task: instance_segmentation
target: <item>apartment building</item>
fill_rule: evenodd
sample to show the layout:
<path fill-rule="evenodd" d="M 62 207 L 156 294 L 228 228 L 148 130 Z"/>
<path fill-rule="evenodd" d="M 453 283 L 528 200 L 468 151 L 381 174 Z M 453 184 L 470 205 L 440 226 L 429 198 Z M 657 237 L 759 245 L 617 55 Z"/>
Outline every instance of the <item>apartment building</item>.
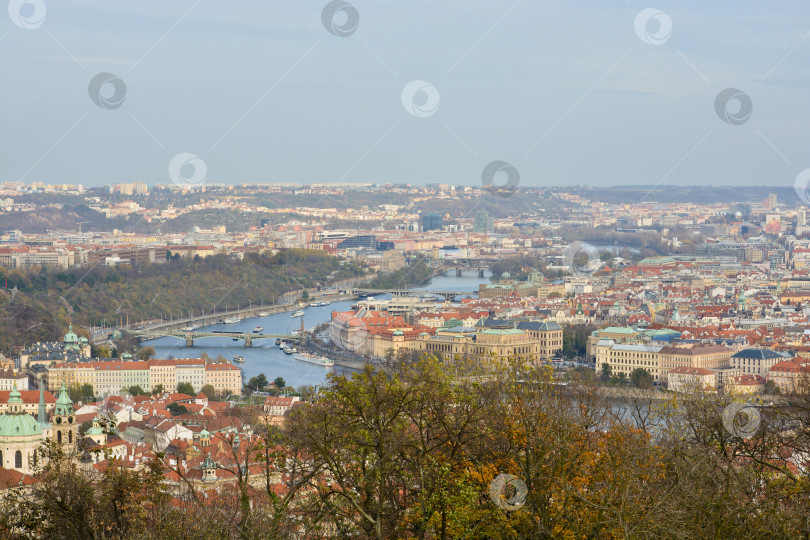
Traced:
<path fill-rule="evenodd" d="M 90 362 L 66 362 L 54 364 L 48 367 L 48 389 L 55 392 L 63 382 L 70 387 L 92 384 L 95 396 L 119 395 L 121 390 L 134 386 L 139 386 L 147 392 L 160 385 L 167 391 L 174 391 L 180 382 L 189 382 L 193 387 L 195 392 L 199 392 L 205 384 L 212 384 L 218 392 L 240 392 L 242 387 L 241 369 L 231 364 L 206 364 L 205 359 L 155 359 L 147 361 L 101 360 Z"/>
<path fill-rule="evenodd" d="M 660 350 L 661 360 L 661 368 L 664 373 L 681 366 L 685 367 L 705 369 L 714 369 L 730 366 L 730 360 L 733 350 L 719 345 L 685 344 L 687 345 L 667 346 Z"/>
<path fill-rule="evenodd" d="M 20 391 L 28 389 L 28 376 L 20 372 L 5 370 L 0 370 L 0 391 L 9 391 L 16 387 Z"/>
<path fill-rule="evenodd" d="M 206 372 L 205 367 L 206 363 L 204 359 L 175 359 L 177 385 L 184 382 L 190 383 L 194 389 L 195 393 L 200 391 L 206 383 L 205 380 Z M 240 386 L 237 390 L 241 390 Z"/>
<path fill-rule="evenodd" d="M 243 387 L 242 376 L 242 372 L 240 368 L 229 363 L 210 363 L 205 365 L 205 384 L 211 384 L 218 394 L 222 394 L 239 393 Z"/>

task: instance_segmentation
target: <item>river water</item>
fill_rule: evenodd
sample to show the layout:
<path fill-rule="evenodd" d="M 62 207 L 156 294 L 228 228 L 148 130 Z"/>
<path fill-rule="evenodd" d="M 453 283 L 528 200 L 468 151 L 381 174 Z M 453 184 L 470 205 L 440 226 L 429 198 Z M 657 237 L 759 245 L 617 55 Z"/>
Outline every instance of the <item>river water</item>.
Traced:
<path fill-rule="evenodd" d="M 322 385 L 328 372 L 342 373 L 351 372 L 347 367 L 326 368 L 297 361 L 290 355 L 284 354 L 275 344 L 275 340 L 270 339 L 254 340 L 252 348 L 245 348 L 242 341 L 234 341 L 230 338 L 214 337 L 196 339 L 193 347 L 185 347 L 184 340 L 168 337 L 144 342 L 155 348 L 157 358 L 198 358 L 205 351 L 212 359 L 220 355 L 230 360 L 237 354 L 242 355 L 246 361 L 241 366 L 245 384 L 252 377 L 262 373 L 271 381 L 280 376 L 284 379 L 286 384 L 293 387 Z M 263 327 L 263 334 L 287 334 L 300 327 L 300 319 L 291 317 L 288 312 L 265 317 L 246 319 L 234 324 L 218 324 L 206 327 L 202 330 L 220 330 L 250 332 L 258 325 Z M 478 289 L 478 284 L 489 282 L 489 272 L 482 278 L 478 276 L 477 270 L 465 270 L 459 278 L 454 269 L 435 277 L 427 284 L 415 290 L 439 290 L 468 292 L 472 293 Z M 347 311 L 356 300 L 335 302 L 327 306 L 305 308 L 304 328 L 309 329 L 331 320 L 332 311 Z"/>

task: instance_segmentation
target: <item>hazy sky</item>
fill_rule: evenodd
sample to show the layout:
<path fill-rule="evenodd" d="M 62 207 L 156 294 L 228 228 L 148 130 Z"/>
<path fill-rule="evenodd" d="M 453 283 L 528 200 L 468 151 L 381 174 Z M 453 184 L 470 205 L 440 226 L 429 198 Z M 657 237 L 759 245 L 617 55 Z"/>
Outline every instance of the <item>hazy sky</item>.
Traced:
<path fill-rule="evenodd" d="M 179 152 L 197 155 L 209 183 L 296 181 L 303 183 L 345 181 L 480 184 L 483 167 L 499 159 L 518 169 L 521 185 L 614 184 L 765 184 L 791 186 L 798 172 L 810 166 L 810 4 L 805 0 L 778 2 L 667 0 L 652 5 L 634 0 L 564 1 L 354 1 L 334 16 L 335 36 L 322 23 L 325 0 L 273 0 L 226 2 L 208 0 L 38 1 L 39 5 L 12 0 L 0 26 L 0 125 L 0 179 L 95 185 L 132 181 L 169 182 L 169 164 Z M 737 114 L 740 102 L 731 100 L 725 123 L 716 112 L 715 99 L 726 88 L 737 88 L 750 98 L 752 114 Z M 90 81 L 99 73 L 113 73 L 126 87 L 100 84 L 101 98 L 89 94 Z M 346 28 L 352 7 L 360 18 L 356 29 Z M 180 175 L 198 182 L 188 164 Z"/>

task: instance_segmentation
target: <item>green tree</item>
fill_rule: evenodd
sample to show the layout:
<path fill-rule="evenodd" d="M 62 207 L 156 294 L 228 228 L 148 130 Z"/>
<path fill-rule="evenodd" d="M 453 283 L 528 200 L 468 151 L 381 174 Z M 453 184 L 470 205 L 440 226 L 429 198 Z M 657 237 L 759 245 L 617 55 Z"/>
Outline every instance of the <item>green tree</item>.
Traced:
<path fill-rule="evenodd" d="M 285 387 L 286 383 L 283 377 L 279 376 L 273 381 L 277 388 L 281 389 Z"/>
<path fill-rule="evenodd" d="M 164 393 L 164 388 L 162 384 L 158 384 L 152 388 L 152 395 L 159 395 L 163 393 Z"/>
<path fill-rule="evenodd" d="M 135 386 L 130 386 L 127 390 L 128 393 L 132 396 L 138 396 L 145 395 L 146 393 L 140 385 L 133 385 Z"/>
<path fill-rule="evenodd" d="M 155 356 L 156 352 L 153 346 L 147 346 L 145 347 L 140 347 L 136 353 L 136 357 L 144 361 L 149 359 Z"/>
<path fill-rule="evenodd" d="M 213 400 L 216 399 L 217 394 L 215 389 L 212 384 L 207 384 L 202 387 L 201 392 L 206 395 L 209 399 L 209 400 Z"/>
<path fill-rule="evenodd" d="M 654 380 L 650 372 L 643 368 L 637 368 L 632 371 L 630 378 L 633 385 L 639 388 L 646 389 L 652 388 Z"/>
<path fill-rule="evenodd" d="M 302 294 L 302 300 L 306 302 L 307 301 L 309 300 L 310 296 L 307 290 L 304 290 Z"/>
<path fill-rule="evenodd" d="M 603 363 L 601 367 L 601 376 L 603 380 L 609 380 L 612 374 L 612 369 L 609 363 Z"/>
<path fill-rule="evenodd" d="M 178 416 L 188 414 L 188 409 L 183 405 L 175 402 L 170 404 L 167 408 L 172 415 L 173 416 Z"/>
<path fill-rule="evenodd" d="M 81 385 L 80 394 L 84 400 L 88 400 L 94 397 L 94 389 L 92 383 L 85 383 Z"/>
<path fill-rule="evenodd" d="M 251 377 L 248 382 L 247 386 L 254 391 L 259 391 L 267 387 L 269 383 L 265 373 L 261 373 L 257 376 Z"/>
<path fill-rule="evenodd" d="M 177 386 L 177 392 L 191 396 L 195 396 L 195 392 L 192 384 L 188 382 L 180 382 Z"/>

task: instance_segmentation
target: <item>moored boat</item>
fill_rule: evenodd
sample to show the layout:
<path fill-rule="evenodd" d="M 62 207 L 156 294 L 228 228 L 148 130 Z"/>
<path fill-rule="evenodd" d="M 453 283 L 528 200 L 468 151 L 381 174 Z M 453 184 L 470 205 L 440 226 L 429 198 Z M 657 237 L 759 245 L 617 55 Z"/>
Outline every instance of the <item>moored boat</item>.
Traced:
<path fill-rule="evenodd" d="M 233 358 L 233 362 L 240 363 L 244 363 L 244 361 L 245 361 L 243 356 L 236 354 Z"/>
<path fill-rule="evenodd" d="M 317 355 L 308 353 L 300 352 L 294 356 L 296 360 L 324 367 L 333 367 L 334 363 L 331 359 Z"/>

